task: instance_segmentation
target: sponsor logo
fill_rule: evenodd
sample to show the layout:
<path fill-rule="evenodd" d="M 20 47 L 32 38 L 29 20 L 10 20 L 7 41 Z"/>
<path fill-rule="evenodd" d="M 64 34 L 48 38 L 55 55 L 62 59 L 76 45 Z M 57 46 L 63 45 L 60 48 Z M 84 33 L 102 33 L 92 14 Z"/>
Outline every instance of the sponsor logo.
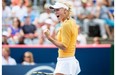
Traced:
<path fill-rule="evenodd" d="M 25 75 L 36 75 L 34 74 L 38 75 L 35 73 L 41 73 L 44 71 L 48 71 L 53 73 L 54 72 L 54 68 L 53 68 L 50 66 L 40 66 L 36 67 L 28 71 Z M 42 71 L 42 72 L 41 72 L 41 71 Z"/>

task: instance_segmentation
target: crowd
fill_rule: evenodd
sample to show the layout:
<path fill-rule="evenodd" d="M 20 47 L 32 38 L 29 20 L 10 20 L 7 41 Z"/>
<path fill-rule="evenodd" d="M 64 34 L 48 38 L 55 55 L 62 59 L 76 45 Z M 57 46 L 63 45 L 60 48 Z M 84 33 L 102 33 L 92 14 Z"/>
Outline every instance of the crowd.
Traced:
<path fill-rule="evenodd" d="M 54 3 L 55 0 L 2 0 L 2 44 L 5 45 L 14 45 L 18 44 L 33 45 L 48 45 L 53 44 L 49 41 L 48 41 L 43 33 L 43 32 L 46 28 L 50 30 L 50 35 L 55 39 L 56 39 L 55 35 L 56 35 L 60 27 L 60 23 L 57 18 L 53 11 L 49 9 L 49 6 Z M 77 44 L 82 44 L 80 45 L 87 44 L 87 38 L 93 36 L 93 46 L 100 44 L 101 44 L 100 38 L 103 39 L 114 39 L 114 13 L 112 13 L 111 8 L 113 8 L 112 0 L 70 0 L 68 1 L 72 4 L 73 10 L 72 8 L 72 13 L 71 17 L 75 19 L 78 26 L 79 27 L 78 30 Z M 17 63 L 15 59 L 10 56 L 10 48 L 5 46 L 6 47 L 2 47 L 2 65 L 16 65 Z M 33 53 L 32 53 L 28 51 L 24 53 L 24 56 L 22 60 L 23 60 L 21 64 L 24 65 L 32 65 L 36 64 L 34 61 Z M 38 5 L 37 3 L 38 9 L 35 10 L 34 8 L 36 1 L 39 1 Z M 42 7 L 42 9 L 39 8 L 40 4 Z M 92 27 L 93 28 L 96 27 L 93 31 Z M 43 6 L 41 5 L 44 4 Z"/>
<path fill-rule="evenodd" d="M 8 46 L 4 46 L 3 48 L 2 46 L 2 65 L 17 65 L 17 63 L 15 59 L 10 56 L 10 48 Z M 35 65 L 33 54 L 30 52 L 28 51 L 24 53 L 24 56 L 22 60 L 23 60 L 21 64 L 24 65 Z"/>
<path fill-rule="evenodd" d="M 5 44 L 2 48 L 2 65 L 15 65 L 19 64 L 24 65 L 33 65 L 37 64 L 34 60 L 34 53 L 33 53 L 29 51 L 24 52 L 23 55 L 21 52 L 22 57 L 20 58 L 22 58 L 22 62 L 21 63 L 17 63 L 17 62 L 13 57 L 12 59 L 11 54 L 10 47 L 6 45 Z M 93 40 L 93 46 L 95 46 L 101 44 L 100 39 L 99 37 L 95 37 Z"/>
<path fill-rule="evenodd" d="M 48 41 L 43 33 L 43 32 L 47 27 L 50 31 L 50 33 L 53 38 L 56 39 L 55 35 L 56 35 L 59 28 L 60 28 L 60 24 L 57 18 L 54 13 L 52 13 L 53 11 L 49 9 L 49 6 L 54 3 L 55 0 L 42 0 L 44 1 L 38 0 L 40 3 L 37 4 L 43 3 L 44 4 L 42 9 L 39 8 L 39 4 L 37 9 L 35 11 L 34 6 L 35 6 L 34 3 L 36 1 L 32 0 L 2 0 L 2 44 L 10 44 L 8 45 L 17 44 L 22 44 L 31 45 L 29 44 L 36 45 L 34 44 L 41 45 L 45 45 L 52 44 L 52 43 Z M 76 20 L 77 24 L 79 27 L 79 35 L 77 38 L 77 44 L 87 44 L 87 40 L 86 39 L 92 34 L 96 34 L 94 37 L 98 36 L 95 32 L 100 31 L 99 34 L 102 39 L 114 39 L 114 13 L 111 12 L 109 8 L 113 7 L 112 0 L 69 0 L 69 1 L 72 5 L 73 9 L 72 10 L 72 18 L 74 18 Z M 90 26 L 99 26 L 93 32 L 90 27 Z M 9 3 L 7 2 L 9 1 Z M 92 32 L 94 33 L 91 33 Z"/>

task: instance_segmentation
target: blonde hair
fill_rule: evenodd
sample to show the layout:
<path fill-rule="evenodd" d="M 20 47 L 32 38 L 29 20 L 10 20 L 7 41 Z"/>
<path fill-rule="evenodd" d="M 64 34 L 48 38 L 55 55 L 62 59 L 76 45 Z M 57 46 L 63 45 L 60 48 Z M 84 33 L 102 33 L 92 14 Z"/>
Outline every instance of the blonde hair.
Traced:
<path fill-rule="evenodd" d="M 10 54 L 10 50 L 8 46 L 4 46 L 6 47 L 2 47 L 2 49 Z"/>
<path fill-rule="evenodd" d="M 58 2 L 63 4 L 67 6 L 68 8 L 69 16 L 73 15 L 72 14 L 72 6 L 70 2 L 71 1 L 59 0 Z"/>
<path fill-rule="evenodd" d="M 30 58 L 30 63 L 34 62 L 33 55 L 31 52 L 28 51 L 24 53 L 24 55 L 27 54 L 29 54 Z"/>

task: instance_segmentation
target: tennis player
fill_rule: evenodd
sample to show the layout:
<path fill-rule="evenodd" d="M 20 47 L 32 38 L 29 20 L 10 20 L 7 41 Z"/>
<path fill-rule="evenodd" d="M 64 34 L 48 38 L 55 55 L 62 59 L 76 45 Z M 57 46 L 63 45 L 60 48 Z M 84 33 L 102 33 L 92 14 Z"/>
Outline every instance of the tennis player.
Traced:
<path fill-rule="evenodd" d="M 57 36 L 57 40 L 53 39 L 50 35 L 50 33 L 48 29 L 45 30 L 44 33 L 48 40 L 52 42 L 53 44 L 59 48 L 58 53 L 58 55 L 56 67 L 54 73 L 56 75 L 78 75 L 81 70 L 80 71 L 80 66 L 78 61 L 75 57 L 75 52 L 76 48 L 75 50 L 76 44 L 76 39 L 78 35 L 78 24 L 77 26 L 75 20 L 70 17 L 71 10 L 71 6 L 66 2 L 56 2 L 55 5 L 49 6 L 51 7 L 49 8 L 54 10 L 57 17 L 60 21 L 61 23 L 61 27 L 58 32 Z"/>

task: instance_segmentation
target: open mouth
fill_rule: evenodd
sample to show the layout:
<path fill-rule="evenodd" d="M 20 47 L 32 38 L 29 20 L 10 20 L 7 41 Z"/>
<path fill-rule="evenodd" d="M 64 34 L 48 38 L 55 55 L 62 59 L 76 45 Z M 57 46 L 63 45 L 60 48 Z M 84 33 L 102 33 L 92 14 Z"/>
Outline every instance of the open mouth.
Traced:
<path fill-rule="evenodd" d="M 59 15 L 57 15 L 57 18 L 59 18 Z"/>

